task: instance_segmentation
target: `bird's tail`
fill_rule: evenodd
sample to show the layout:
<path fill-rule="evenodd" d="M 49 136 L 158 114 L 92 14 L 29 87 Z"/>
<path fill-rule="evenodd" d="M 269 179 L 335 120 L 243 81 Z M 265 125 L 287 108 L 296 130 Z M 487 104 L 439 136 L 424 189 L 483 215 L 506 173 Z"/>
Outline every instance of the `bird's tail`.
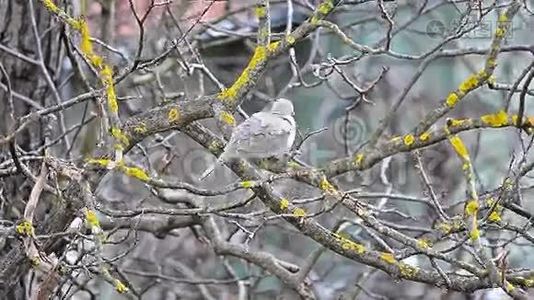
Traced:
<path fill-rule="evenodd" d="M 214 172 L 215 168 L 223 164 L 223 160 L 220 158 L 218 158 L 217 161 L 207 168 L 198 179 L 198 181 L 203 181 L 203 180 Z"/>

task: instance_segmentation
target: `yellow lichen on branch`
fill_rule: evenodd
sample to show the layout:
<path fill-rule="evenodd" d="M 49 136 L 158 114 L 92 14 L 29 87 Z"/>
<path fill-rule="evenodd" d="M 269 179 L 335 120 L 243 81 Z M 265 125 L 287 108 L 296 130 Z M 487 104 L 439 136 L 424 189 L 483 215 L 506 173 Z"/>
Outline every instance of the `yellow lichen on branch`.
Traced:
<path fill-rule="evenodd" d="M 250 188 L 255 186 L 255 182 L 253 181 L 244 181 L 240 182 L 241 187 L 246 188 Z"/>
<path fill-rule="evenodd" d="M 467 216 L 472 216 L 476 214 L 479 208 L 479 206 L 478 201 L 472 200 L 468 202 L 465 209 L 465 212 Z"/>
<path fill-rule="evenodd" d="M 429 140 L 431 136 L 431 133 L 427 131 L 423 132 L 419 137 L 419 139 L 423 142 L 425 142 Z"/>
<path fill-rule="evenodd" d="M 290 34 L 286 36 L 286 42 L 290 45 L 291 45 L 295 44 L 296 40 L 295 37 Z"/>
<path fill-rule="evenodd" d="M 471 123 L 471 120 L 469 119 L 448 119 L 447 121 L 447 125 L 450 127 L 457 127 L 465 125 Z"/>
<path fill-rule="evenodd" d="M 412 134 L 408 134 L 406 135 L 405 135 L 403 139 L 404 145 L 408 146 L 408 147 L 415 143 L 415 138 Z"/>
<path fill-rule="evenodd" d="M 138 167 L 133 167 L 121 166 L 121 168 L 123 171 L 127 176 L 136 178 L 141 181 L 146 182 L 150 180 L 150 178 L 146 172 L 146 171 Z"/>
<path fill-rule="evenodd" d="M 427 239 L 423 238 L 424 239 L 418 239 L 417 242 L 417 246 L 422 249 L 429 249 L 432 245 L 431 241 Z"/>
<path fill-rule="evenodd" d="M 79 26 L 80 38 L 80 50 L 82 54 L 86 56 L 90 62 L 94 67 L 101 68 L 101 63 L 102 61 L 94 57 L 97 57 L 93 50 L 92 43 L 90 39 L 90 30 L 87 21 L 81 18 L 78 22 Z"/>
<path fill-rule="evenodd" d="M 448 137 L 450 142 L 462 162 L 462 169 L 467 182 L 467 193 L 470 195 L 471 199 L 465 206 L 465 221 L 467 226 L 469 239 L 473 242 L 476 249 L 480 251 L 481 247 L 479 242 L 480 232 L 478 228 L 477 213 L 479 209 L 479 203 L 475 181 L 475 176 L 468 151 L 462 140 L 456 135 Z"/>
<path fill-rule="evenodd" d="M 255 50 L 253 55 L 248 64 L 240 75 L 236 80 L 230 87 L 223 90 L 217 95 L 217 98 L 222 101 L 227 101 L 231 102 L 235 101 L 240 94 L 245 90 L 246 86 L 250 84 L 253 75 L 255 76 L 254 72 L 257 68 L 261 64 L 265 63 L 267 56 L 267 51 L 266 47 L 262 46 L 257 46 Z"/>
<path fill-rule="evenodd" d="M 469 236 L 470 240 L 475 241 L 479 239 L 480 235 L 480 230 L 476 227 L 475 227 L 469 232 Z"/>
<path fill-rule="evenodd" d="M 334 234 L 334 235 L 341 246 L 342 250 L 351 250 L 355 252 L 360 255 L 366 252 L 366 248 L 362 245 L 351 240 L 348 236 L 344 236 L 344 234 L 338 233 L 336 234 Z"/>
<path fill-rule="evenodd" d="M 364 154 L 360 153 L 359 153 L 355 155 L 354 159 L 354 163 L 357 167 L 361 167 L 364 159 Z"/>
<path fill-rule="evenodd" d="M 80 51 L 82 55 L 98 72 L 98 76 L 100 81 L 103 86 L 105 93 L 112 127 L 116 128 L 120 127 L 120 120 L 118 114 L 119 109 L 113 79 L 113 72 L 111 67 L 105 63 L 103 58 L 94 51 L 91 39 L 90 29 L 86 20 L 82 18 L 75 18 L 68 15 L 65 11 L 61 9 L 51 0 L 41 0 L 44 7 L 80 34 Z M 124 141 L 116 140 L 115 149 L 119 152 L 116 152 L 116 160 L 121 160 Z M 117 136 L 112 134 L 113 137 L 117 138 Z"/>
<path fill-rule="evenodd" d="M 294 209 L 292 214 L 294 217 L 301 218 L 306 217 L 307 214 L 305 210 L 302 208 L 297 207 L 297 208 Z"/>
<path fill-rule="evenodd" d="M 280 46 L 280 42 L 278 41 L 274 42 L 271 42 L 271 43 L 267 45 L 267 49 L 269 53 L 270 54 L 271 54 L 275 53 L 279 46 Z"/>
<path fill-rule="evenodd" d="M 134 132 L 138 134 L 143 134 L 147 132 L 148 130 L 145 123 L 144 122 L 140 122 L 135 128 L 134 126 Z"/>
<path fill-rule="evenodd" d="M 103 84 L 106 88 L 106 92 L 109 111 L 115 114 L 119 113 L 118 112 L 118 104 L 114 86 L 113 79 L 113 73 L 112 69 L 108 65 L 104 64 L 102 68 L 100 73 L 101 75 L 101 80 Z"/>
<path fill-rule="evenodd" d="M 406 278 L 411 278 L 417 274 L 418 272 L 418 268 L 404 263 L 400 263 L 398 264 L 399 270 L 402 276 L 403 276 Z"/>
<path fill-rule="evenodd" d="M 459 99 L 458 95 L 454 92 L 453 92 L 449 94 L 446 99 L 446 103 L 449 108 L 452 108 L 458 103 Z"/>
<path fill-rule="evenodd" d="M 262 5 L 257 5 L 259 6 L 256 6 L 254 11 L 257 18 L 262 18 L 266 16 L 267 12 L 267 11 L 266 7 Z"/>
<path fill-rule="evenodd" d="M 56 4 L 51 1 L 53 0 L 42 0 L 44 7 L 48 10 L 55 14 L 58 14 L 60 10 L 56 5 Z"/>
<path fill-rule="evenodd" d="M 21 235 L 28 236 L 32 236 L 34 233 L 34 228 L 31 221 L 25 220 L 23 220 L 17 225 L 15 229 L 18 234 Z"/>
<path fill-rule="evenodd" d="M 86 163 L 95 164 L 105 168 L 111 168 L 109 169 L 115 168 L 120 171 L 126 175 L 137 179 L 144 182 L 148 182 L 151 179 L 147 172 L 143 169 L 138 167 L 130 167 L 125 164 L 124 161 L 120 161 L 116 162 L 109 159 L 88 159 Z"/>
<path fill-rule="evenodd" d="M 336 192 L 336 188 L 328 181 L 326 177 L 323 177 L 320 182 L 319 184 L 319 188 L 323 191 L 328 194 L 335 194 Z"/>
<path fill-rule="evenodd" d="M 286 198 L 282 198 L 280 201 L 280 210 L 283 211 L 287 209 L 288 208 L 290 203 L 288 199 Z"/>
<path fill-rule="evenodd" d="M 450 92 L 446 97 L 444 101 L 444 105 L 434 114 L 430 115 L 421 122 L 419 129 L 425 130 L 428 124 L 433 124 L 442 116 L 457 105 L 468 93 L 485 84 L 495 84 L 495 77 L 492 76 L 497 65 L 497 59 L 498 55 L 501 51 L 503 41 L 511 25 L 511 19 L 517 12 L 521 6 L 520 1 L 513 1 L 503 14 L 500 15 L 490 49 L 486 57 L 484 68 L 478 72 L 470 75 L 463 81 L 459 85 L 457 89 Z M 493 124 L 497 124 L 500 122 L 493 122 Z"/>
<path fill-rule="evenodd" d="M 115 289 L 118 293 L 122 294 L 128 292 L 128 289 L 125 284 L 120 281 L 121 280 L 116 279 L 115 282 Z"/>
<path fill-rule="evenodd" d="M 126 148 L 129 144 L 129 139 L 127 135 L 119 128 L 117 127 L 113 127 L 111 130 L 111 134 L 119 144 Z"/>
<path fill-rule="evenodd" d="M 100 228 L 100 223 L 98 218 L 96 214 L 93 210 L 87 209 L 85 209 L 85 220 L 89 228 Z"/>
<path fill-rule="evenodd" d="M 505 111 L 502 110 L 498 112 L 493 114 L 489 114 L 481 116 L 481 121 L 493 127 L 500 127 L 508 124 L 508 116 Z"/>
<path fill-rule="evenodd" d="M 220 121 L 221 121 L 227 125 L 231 126 L 235 126 L 236 122 L 235 117 L 234 119 L 233 115 L 226 111 L 221 111 L 219 115 L 219 117 Z"/>
<path fill-rule="evenodd" d="M 174 107 L 170 109 L 167 116 L 167 119 L 169 123 L 173 123 L 177 122 L 180 118 L 180 111 L 176 108 Z"/>
<path fill-rule="evenodd" d="M 386 252 L 381 252 L 379 258 L 389 264 L 394 264 L 398 261 L 395 258 L 393 254 Z"/>
<path fill-rule="evenodd" d="M 472 74 L 460 84 L 458 88 L 459 92 L 463 95 L 476 88 L 480 83 L 479 77 L 478 74 Z"/>
<path fill-rule="evenodd" d="M 491 222 L 497 223 L 501 221 L 501 216 L 498 211 L 493 210 L 495 211 L 492 211 L 488 217 L 488 220 Z"/>
<path fill-rule="evenodd" d="M 317 7 L 316 11 L 310 20 L 311 24 L 317 24 L 319 20 L 320 20 L 327 16 L 333 10 L 335 6 L 334 5 L 333 0 L 325 0 Z"/>
<path fill-rule="evenodd" d="M 91 164 L 95 164 L 100 166 L 106 168 L 112 163 L 112 160 L 104 158 L 95 159 L 91 158 L 87 160 L 87 163 Z"/>
<path fill-rule="evenodd" d="M 454 135 L 449 138 L 449 140 L 454 149 L 458 156 L 459 156 L 464 160 L 469 160 L 469 153 L 465 145 L 458 135 Z"/>
<path fill-rule="evenodd" d="M 333 1 L 331 0 L 327 0 L 320 4 L 317 10 L 322 14 L 325 15 L 331 12 L 334 7 Z"/>

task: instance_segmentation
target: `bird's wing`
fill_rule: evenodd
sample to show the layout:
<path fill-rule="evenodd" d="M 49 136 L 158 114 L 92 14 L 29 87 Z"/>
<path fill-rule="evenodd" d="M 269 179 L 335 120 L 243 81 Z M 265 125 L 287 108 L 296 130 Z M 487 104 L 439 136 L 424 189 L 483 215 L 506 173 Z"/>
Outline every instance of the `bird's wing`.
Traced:
<path fill-rule="evenodd" d="M 259 112 L 254 114 L 234 129 L 234 131 L 225 151 L 230 155 L 238 157 L 240 156 L 249 157 L 262 158 L 278 155 L 288 151 L 293 141 L 288 139 L 294 139 L 295 124 L 292 117 L 283 117 L 278 115 L 274 115 L 268 112 Z"/>

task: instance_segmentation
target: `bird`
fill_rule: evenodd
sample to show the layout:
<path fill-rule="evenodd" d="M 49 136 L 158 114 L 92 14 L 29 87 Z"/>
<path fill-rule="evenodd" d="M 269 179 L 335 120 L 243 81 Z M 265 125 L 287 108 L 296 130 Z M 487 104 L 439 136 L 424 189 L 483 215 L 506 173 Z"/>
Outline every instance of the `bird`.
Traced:
<path fill-rule="evenodd" d="M 214 164 L 207 168 L 200 177 L 199 181 L 203 180 L 213 172 L 217 166 L 236 158 L 247 159 L 258 159 L 281 156 L 290 152 L 296 136 L 296 123 L 294 119 L 294 107 L 290 100 L 283 98 L 278 98 L 271 102 L 270 109 L 265 109 L 252 115 L 233 129 L 230 139 L 225 147 L 223 152 Z"/>

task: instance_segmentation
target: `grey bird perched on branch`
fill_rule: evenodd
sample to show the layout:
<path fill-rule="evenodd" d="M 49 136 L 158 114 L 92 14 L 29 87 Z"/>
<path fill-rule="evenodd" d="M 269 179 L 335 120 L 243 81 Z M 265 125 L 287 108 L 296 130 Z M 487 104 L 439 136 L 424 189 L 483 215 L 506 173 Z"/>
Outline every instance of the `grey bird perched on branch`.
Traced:
<path fill-rule="evenodd" d="M 231 137 L 224 150 L 215 163 L 204 172 L 198 180 L 202 180 L 211 174 L 216 167 L 232 159 L 239 158 L 245 159 L 254 158 L 258 159 L 278 156 L 289 153 L 295 139 L 296 131 L 296 124 L 294 118 L 294 109 L 291 101 L 283 98 L 279 98 L 273 101 L 271 108 L 267 111 L 261 111 L 254 114 L 234 128 Z"/>

